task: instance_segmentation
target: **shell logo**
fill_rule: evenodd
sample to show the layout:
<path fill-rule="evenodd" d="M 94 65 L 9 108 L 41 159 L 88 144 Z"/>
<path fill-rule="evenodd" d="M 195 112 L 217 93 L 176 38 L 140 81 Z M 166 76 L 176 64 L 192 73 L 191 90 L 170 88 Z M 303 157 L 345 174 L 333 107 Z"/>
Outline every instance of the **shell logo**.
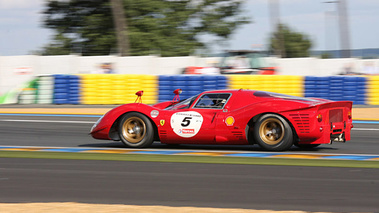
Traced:
<path fill-rule="evenodd" d="M 228 126 L 232 126 L 235 122 L 235 120 L 233 116 L 228 116 L 225 120 L 226 125 Z"/>

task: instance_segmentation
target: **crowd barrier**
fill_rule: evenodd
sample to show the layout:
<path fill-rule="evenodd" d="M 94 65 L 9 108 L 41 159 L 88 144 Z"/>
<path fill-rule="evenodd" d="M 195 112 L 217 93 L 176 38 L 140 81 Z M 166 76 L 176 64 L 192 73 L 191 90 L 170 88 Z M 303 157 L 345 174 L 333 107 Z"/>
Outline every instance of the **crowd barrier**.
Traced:
<path fill-rule="evenodd" d="M 137 96 L 134 94 L 138 91 L 143 90 L 142 102 L 146 104 L 154 104 L 159 102 L 172 100 L 174 96 L 173 91 L 178 88 L 182 89 L 181 99 L 187 98 L 208 90 L 233 89 L 246 89 L 267 91 L 302 97 L 311 97 L 341 101 L 346 100 L 361 105 L 379 105 L 379 76 L 330 76 L 326 77 L 304 76 L 270 75 L 166 75 L 108 74 L 80 74 L 78 75 L 56 75 L 40 76 L 30 84 L 30 88 L 24 88 L 18 98 L 18 103 L 25 104 L 35 103 L 40 104 L 122 104 L 135 102 Z"/>

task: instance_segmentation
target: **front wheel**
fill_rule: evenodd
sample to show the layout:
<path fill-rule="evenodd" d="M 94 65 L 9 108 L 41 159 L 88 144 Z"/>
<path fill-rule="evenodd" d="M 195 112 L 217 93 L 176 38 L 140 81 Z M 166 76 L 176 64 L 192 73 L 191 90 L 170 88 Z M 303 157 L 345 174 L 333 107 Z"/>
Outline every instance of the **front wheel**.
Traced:
<path fill-rule="evenodd" d="M 291 128 L 287 121 L 279 115 L 271 114 L 267 114 L 260 117 L 256 123 L 254 127 L 254 138 L 257 144 L 261 147 L 266 150 L 275 151 L 283 151 L 289 149 L 293 144 L 293 133 Z"/>
<path fill-rule="evenodd" d="M 135 148 L 141 148 L 150 146 L 153 142 L 154 138 L 154 132 L 153 127 L 149 119 L 144 115 L 140 113 L 132 112 L 133 113 L 128 113 L 123 116 L 120 121 L 119 126 L 119 133 L 121 141 L 127 146 Z"/>

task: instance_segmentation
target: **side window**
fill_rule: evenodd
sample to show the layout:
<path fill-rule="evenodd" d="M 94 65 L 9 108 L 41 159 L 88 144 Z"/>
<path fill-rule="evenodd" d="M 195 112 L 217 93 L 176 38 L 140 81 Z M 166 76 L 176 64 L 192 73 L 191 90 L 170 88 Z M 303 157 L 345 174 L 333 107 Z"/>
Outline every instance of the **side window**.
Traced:
<path fill-rule="evenodd" d="M 219 94 L 214 93 L 210 94 L 204 94 L 199 100 L 194 107 L 194 108 L 198 108 L 217 109 L 222 109 L 226 103 L 230 96 L 230 94 Z"/>

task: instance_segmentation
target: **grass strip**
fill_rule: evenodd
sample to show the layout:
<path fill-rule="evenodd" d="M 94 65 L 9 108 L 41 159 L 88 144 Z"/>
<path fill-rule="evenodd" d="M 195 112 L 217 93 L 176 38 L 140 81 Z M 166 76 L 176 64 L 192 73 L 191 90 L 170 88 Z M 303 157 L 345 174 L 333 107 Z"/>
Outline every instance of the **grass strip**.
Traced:
<path fill-rule="evenodd" d="M 346 160 L 307 159 L 297 159 L 275 158 L 265 158 L 243 157 L 208 156 L 196 156 L 174 155 L 137 154 L 120 154 L 86 153 L 47 152 L 14 151 L 13 151 L 0 151 L 0 158 L 28 158 L 51 159 L 62 159 L 85 160 L 98 160 L 121 161 L 134 161 L 157 162 L 169 162 L 192 163 L 203 163 L 226 164 L 239 164 L 262 165 L 305 166 L 330 167 L 339 167 L 362 168 L 379 168 L 379 161 L 368 161 Z"/>

